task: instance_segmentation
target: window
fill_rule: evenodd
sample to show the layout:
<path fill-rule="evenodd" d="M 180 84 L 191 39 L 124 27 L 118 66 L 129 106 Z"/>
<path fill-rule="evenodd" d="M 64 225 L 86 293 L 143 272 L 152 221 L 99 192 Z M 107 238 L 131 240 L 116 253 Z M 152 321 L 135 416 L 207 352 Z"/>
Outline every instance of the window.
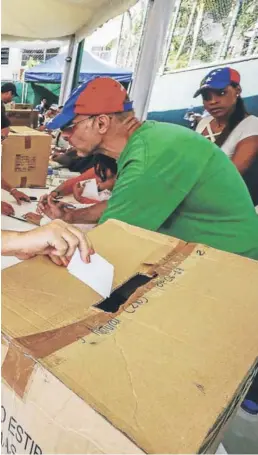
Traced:
<path fill-rule="evenodd" d="M 55 48 L 46 49 L 45 57 L 45 61 L 49 60 L 51 58 L 56 57 L 54 56 L 58 55 L 59 51 L 59 47 Z"/>
<path fill-rule="evenodd" d="M 33 66 L 36 64 L 43 63 L 51 58 L 56 56 L 59 52 L 59 48 L 51 48 L 47 49 L 23 49 L 22 52 L 22 61 L 21 63 L 22 67 L 27 66 Z"/>
<path fill-rule="evenodd" d="M 44 49 L 23 49 L 22 52 L 22 57 L 21 66 L 25 66 L 30 62 L 36 64 L 40 63 L 45 61 L 44 56 Z"/>
<path fill-rule="evenodd" d="M 1 65 L 8 65 L 9 63 L 9 48 L 4 47 L 6 48 L 1 48 Z"/>

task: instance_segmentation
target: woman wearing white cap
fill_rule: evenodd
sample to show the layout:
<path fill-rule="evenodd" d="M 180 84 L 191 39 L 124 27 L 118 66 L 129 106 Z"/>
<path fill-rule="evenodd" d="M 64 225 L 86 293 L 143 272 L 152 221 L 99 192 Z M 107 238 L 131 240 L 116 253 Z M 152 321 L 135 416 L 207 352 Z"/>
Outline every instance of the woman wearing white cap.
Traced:
<path fill-rule="evenodd" d="M 225 152 L 235 165 L 241 174 L 249 190 L 255 206 L 258 204 L 258 118 L 247 113 L 241 96 L 240 75 L 236 70 L 228 67 L 214 69 L 204 78 L 199 89 L 194 96 L 202 95 L 204 107 L 210 115 L 202 119 L 197 126 L 196 131 L 218 145 Z"/>

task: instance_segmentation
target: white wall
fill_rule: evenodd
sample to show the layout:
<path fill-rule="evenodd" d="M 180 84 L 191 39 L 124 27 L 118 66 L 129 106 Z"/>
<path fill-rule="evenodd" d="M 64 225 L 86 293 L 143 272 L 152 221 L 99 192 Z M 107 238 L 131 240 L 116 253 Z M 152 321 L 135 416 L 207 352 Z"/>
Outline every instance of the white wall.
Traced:
<path fill-rule="evenodd" d="M 149 112 L 154 111 L 166 111 L 171 110 L 186 109 L 192 106 L 198 106 L 202 103 L 200 97 L 195 99 L 193 97 L 195 91 L 199 88 L 201 80 L 205 77 L 205 75 L 215 67 L 229 66 L 239 71 L 241 76 L 241 84 L 243 91 L 243 97 L 258 96 L 258 57 L 252 59 L 230 64 L 228 63 L 206 68 L 175 72 L 161 76 L 157 76 L 152 93 L 149 109 Z"/>
<path fill-rule="evenodd" d="M 14 80 L 19 79 L 19 75 L 21 66 L 21 49 L 13 48 L 9 48 L 9 64 L 7 65 L 1 65 L 1 79 L 2 81 L 7 80 Z"/>

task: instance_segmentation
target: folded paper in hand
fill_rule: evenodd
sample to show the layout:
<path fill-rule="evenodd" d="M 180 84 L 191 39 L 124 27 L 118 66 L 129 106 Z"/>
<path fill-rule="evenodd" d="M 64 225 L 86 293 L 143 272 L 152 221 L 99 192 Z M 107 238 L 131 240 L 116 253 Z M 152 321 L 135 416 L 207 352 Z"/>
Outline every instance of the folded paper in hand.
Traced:
<path fill-rule="evenodd" d="M 84 189 L 82 195 L 84 197 L 86 197 L 90 199 L 98 200 L 99 196 L 97 184 L 96 179 L 89 179 L 91 180 L 87 180 L 83 183 L 85 183 Z"/>
<path fill-rule="evenodd" d="M 114 266 L 107 261 L 102 257 L 96 253 L 93 255 L 91 255 L 91 261 L 88 265 L 82 261 L 80 255 L 78 248 L 74 254 L 70 262 L 68 267 L 68 271 L 74 276 L 79 279 L 94 290 L 103 297 L 106 298 L 110 296 L 112 288 L 114 272 Z"/>

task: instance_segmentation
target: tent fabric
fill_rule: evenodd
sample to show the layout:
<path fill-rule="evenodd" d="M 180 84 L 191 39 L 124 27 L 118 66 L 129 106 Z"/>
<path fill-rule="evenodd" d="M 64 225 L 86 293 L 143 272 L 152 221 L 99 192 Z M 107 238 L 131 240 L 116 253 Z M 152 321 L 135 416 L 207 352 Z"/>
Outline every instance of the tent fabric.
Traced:
<path fill-rule="evenodd" d="M 2 21 L 2 39 L 10 40 L 15 37 L 17 39 L 41 39 L 46 40 L 63 38 L 75 34 L 78 41 L 91 33 L 98 27 L 110 19 L 122 13 L 135 4 L 138 0 L 21 0 L 2 0 L 1 5 Z"/>
<path fill-rule="evenodd" d="M 128 69 L 124 69 L 111 65 L 88 52 L 84 50 L 81 67 L 79 83 L 81 83 L 86 81 L 94 75 L 105 76 L 109 76 L 114 78 L 120 82 L 130 82 L 132 77 L 132 72 Z M 62 53 L 50 59 L 45 63 L 35 66 L 24 73 L 25 82 L 34 82 L 57 83 L 61 83 L 62 76 L 64 69 L 66 54 Z"/>
<path fill-rule="evenodd" d="M 158 0 L 153 3 L 148 15 L 142 47 L 137 69 L 134 75 L 134 80 L 131 95 L 134 100 L 134 107 L 137 118 L 144 120 L 146 119 L 152 91 L 159 68 L 160 67 L 163 54 L 162 50 L 165 42 L 173 9 L 176 1 L 174 0 Z M 146 71 L 149 67 L 152 71 Z"/>

